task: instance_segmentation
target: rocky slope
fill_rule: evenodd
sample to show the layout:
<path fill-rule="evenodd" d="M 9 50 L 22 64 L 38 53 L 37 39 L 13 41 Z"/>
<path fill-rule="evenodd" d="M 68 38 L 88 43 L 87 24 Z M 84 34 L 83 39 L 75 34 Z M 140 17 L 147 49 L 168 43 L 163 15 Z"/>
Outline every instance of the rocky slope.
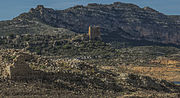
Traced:
<path fill-rule="evenodd" d="M 45 7 L 41 5 L 37 6 L 37 8 L 33 9 L 33 8 L 27 13 L 22 14 L 14 19 L 12 20 L 14 21 L 18 21 L 22 20 L 23 21 L 27 20 L 28 22 L 31 20 L 37 20 L 48 25 L 55 27 L 65 28 L 73 31 L 79 33 L 86 33 L 89 25 L 97 25 L 101 27 L 101 30 L 104 40 L 107 41 L 128 39 L 139 40 L 144 40 L 157 42 L 164 43 L 170 43 L 179 45 L 180 43 L 180 25 L 178 21 L 178 16 L 168 16 L 161 13 L 151 8 L 147 7 L 141 8 L 135 5 L 131 4 L 123 3 L 119 2 L 115 2 L 115 3 L 107 5 L 97 4 L 89 4 L 86 6 L 76 5 L 78 6 L 73 7 L 63 10 L 54 10 L 50 8 L 45 8 Z"/>
<path fill-rule="evenodd" d="M 17 19 L 5 21 L 0 21 L 0 35 L 3 36 L 9 35 L 24 34 L 55 34 L 70 33 L 75 33 L 71 31 L 63 28 L 56 28 L 49 25 L 45 24 L 41 22 L 36 19 L 23 19 L 19 18 L 16 20 Z"/>
<path fill-rule="evenodd" d="M 5 78 L 3 75 L 5 68 L 12 65 L 14 69 L 9 70 L 13 72 L 9 75 L 15 77 L 10 81 L 0 79 L 0 86 L 6 89 L 0 89 L 0 96 L 30 96 L 31 93 L 33 94 L 31 96 L 41 96 L 42 94 L 48 96 L 59 96 L 59 94 L 67 93 L 64 95 L 69 96 L 69 94 L 81 96 L 89 96 L 89 95 L 97 97 L 104 94 L 113 97 L 122 96 L 128 93 L 129 95 L 136 92 L 147 93 L 152 92 L 148 94 L 151 95 L 158 96 L 158 94 L 168 94 L 172 96 L 179 96 L 180 89 L 179 86 L 164 80 L 160 80 L 146 76 L 138 75 L 127 72 L 104 70 L 80 60 L 74 59 L 53 59 L 48 57 L 36 55 L 22 50 L 6 49 L 1 49 L 0 52 L 1 65 L 0 66 L 0 77 Z M 34 72 L 38 72 L 38 74 L 34 75 L 31 73 L 28 74 L 26 78 L 19 80 L 18 76 L 14 75 L 13 70 L 18 70 L 15 68 L 22 65 L 30 67 Z M 19 73 L 19 76 L 26 76 L 24 71 L 27 67 L 24 69 L 18 69 Z M 17 60 L 21 56 L 21 61 Z M 38 92 L 38 88 L 41 92 Z M 9 92 L 6 91 L 9 89 Z"/>
<path fill-rule="evenodd" d="M 175 20 L 177 24 L 180 24 L 180 15 L 169 15 L 169 17 Z"/>

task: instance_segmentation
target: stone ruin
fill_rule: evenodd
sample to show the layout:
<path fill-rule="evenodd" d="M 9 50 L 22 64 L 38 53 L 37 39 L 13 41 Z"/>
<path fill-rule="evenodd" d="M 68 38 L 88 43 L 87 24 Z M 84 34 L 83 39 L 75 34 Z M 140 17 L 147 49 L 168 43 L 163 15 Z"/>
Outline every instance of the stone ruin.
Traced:
<path fill-rule="evenodd" d="M 36 71 L 31 68 L 30 67 L 28 63 L 28 60 L 32 60 L 31 59 L 33 56 L 31 54 L 23 52 L 16 52 L 11 56 L 13 56 L 15 57 L 11 60 L 13 61 L 8 61 L 8 63 L 5 59 L 4 61 L 4 57 L 1 56 L 1 61 L 0 59 L 1 65 L 1 78 L 8 79 L 18 80 L 29 79 L 34 79 L 42 77 L 41 78 L 43 77 L 40 71 Z"/>
<path fill-rule="evenodd" d="M 28 58 L 31 58 L 31 56 L 27 54 L 23 53 L 19 55 L 14 59 L 14 64 L 13 62 L 12 66 L 7 67 L 7 69 L 9 73 L 9 78 L 14 79 L 16 78 L 19 79 L 29 78 L 32 77 L 33 71 L 29 66 L 30 65 L 25 62 Z"/>
<path fill-rule="evenodd" d="M 84 66 L 84 63 L 79 60 L 75 59 L 57 59 L 53 60 L 45 57 L 33 54 L 30 53 L 25 51 L 17 50 L 11 49 L 13 50 L 8 50 L 4 49 L 6 50 L 0 50 L 0 78 L 3 79 L 18 80 L 16 81 L 27 80 L 51 79 L 59 75 L 57 74 L 60 70 L 61 69 L 60 67 L 61 65 L 63 69 L 65 64 L 67 67 L 67 65 L 72 68 L 77 68 L 81 67 L 82 63 Z M 48 70 L 41 68 L 43 66 L 41 65 L 46 66 L 53 70 Z M 52 69 L 56 66 L 57 66 L 58 70 L 56 70 Z"/>
<path fill-rule="evenodd" d="M 90 40 L 98 39 L 102 39 L 101 38 L 100 34 L 101 36 L 100 27 L 98 26 L 89 26 L 89 28 L 88 35 Z"/>

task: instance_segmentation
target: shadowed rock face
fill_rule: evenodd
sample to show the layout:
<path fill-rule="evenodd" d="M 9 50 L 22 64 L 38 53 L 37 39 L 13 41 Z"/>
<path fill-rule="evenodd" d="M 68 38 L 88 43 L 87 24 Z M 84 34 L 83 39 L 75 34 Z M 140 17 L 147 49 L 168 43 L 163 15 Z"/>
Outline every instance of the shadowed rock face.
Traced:
<path fill-rule="evenodd" d="M 88 26 L 91 25 L 97 25 L 101 27 L 101 31 L 105 40 L 107 38 L 111 39 L 116 40 L 120 39 L 121 37 L 129 39 L 144 40 L 144 39 L 150 41 L 165 43 L 171 43 L 179 45 L 180 43 L 180 26 L 174 17 L 170 17 L 159 12 L 154 10 L 154 9 L 147 7 L 141 8 L 135 5 L 117 2 L 113 3 L 115 4 L 106 5 L 98 4 L 89 4 L 86 6 L 77 6 L 73 7 L 63 10 L 54 10 L 49 8 L 45 8 L 42 6 L 38 6 L 34 9 L 30 11 L 27 16 L 32 16 L 37 18 L 41 21 L 49 25 L 56 27 L 60 27 L 64 28 L 69 29 L 78 33 L 86 33 L 88 30 Z"/>

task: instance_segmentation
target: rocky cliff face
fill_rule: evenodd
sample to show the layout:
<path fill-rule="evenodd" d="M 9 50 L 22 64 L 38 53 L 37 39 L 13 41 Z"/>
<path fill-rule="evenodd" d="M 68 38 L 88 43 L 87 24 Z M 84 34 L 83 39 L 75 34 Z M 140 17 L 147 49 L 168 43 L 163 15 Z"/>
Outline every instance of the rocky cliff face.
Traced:
<path fill-rule="evenodd" d="M 176 17 L 172 16 L 168 16 L 161 13 L 151 8 L 147 7 L 141 8 L 135 5 L 131 4 L 116 2 L 115 3 L 107 5 L 97 4 L 89 4 L 86 6 L 82 6 L 80 5 L 63 10 L 54 10 L 50 8 L 46 8 L 42 5 L 38 5 L 36 9 L 32 8 L 28 13 L 21 14 L 18 18 L 17 16 L 14 20 L 20 20 L 18 19 L 25 20 L 37 20 L 48 25 L 55 27 L 68 29 L 78 33 L 87 33 L 89 24 L 90 25 L 96 25 L 101 27 L 101 31 L 104 39 L 112 41 L 113 40 L 120 40 L 123 38 L 127 39 L 144 40 L 157 42 L 164 43 L 170 43 L 179 45 L 180 43 L 180 25 Z"/>
<path fill-rule="evenodd" d="M 47 8 L 45 8 L 42 6 L 37 6 L 37 8 L 33 9 L 31 9 L 29 14 L 30 14 L 44 22 L 51 25 L 52 26 L 56 27 L 60 27 L 72 30 L 73 31 L 81 33 L 86 33 L 88 30 L 88 26 L 91 25 L 97 25 L 101 27 L 101 30 L 104 36 L 107 36 L 112 39 L 117 40 L 122 37 L 124 38 L 133 39 L 144 39 L 150 41 L 160 42 L 165 43 L 169 43 L 180 44 L 180 34 L 179 30 L 180 30 L 179 26 L 180 26 L 176 20 L 176 19 L 169 17 L 163 14 L 148 7 L 141 8 L 135 5 L 117 2 L 116 3 L 108 5 L 94 4 L 89 4 L 86 6 L 77 6 L 64 10 L 55 10 Z"/>

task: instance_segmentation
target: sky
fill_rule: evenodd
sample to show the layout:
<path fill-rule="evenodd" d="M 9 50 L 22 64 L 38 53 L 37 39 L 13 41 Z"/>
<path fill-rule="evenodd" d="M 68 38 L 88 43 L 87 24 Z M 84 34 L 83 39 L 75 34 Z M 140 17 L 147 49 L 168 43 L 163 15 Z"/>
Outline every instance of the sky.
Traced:
<path fill-rule="evenodd" d="M 135 4 L 141 7 L 149 6 L 150 7 L 165 14 L 170 15 L 180 15 L 180 0 L 0 0 L 0 21 L 3 20 L 9 20 L 17 16 L 22 13 L 27 12 L 31 9 L 29 8 L 34 8 L 38 5 L 44 5 L 45 7 L 52 8 L 58 10 L 67 9 L 65 8 L 71 7 L 77 5 L 86 5 L 89 3 L 97 3 L 106 4 L 110 4 L 114 2 L 118 2 L 131 3 Z"/>

